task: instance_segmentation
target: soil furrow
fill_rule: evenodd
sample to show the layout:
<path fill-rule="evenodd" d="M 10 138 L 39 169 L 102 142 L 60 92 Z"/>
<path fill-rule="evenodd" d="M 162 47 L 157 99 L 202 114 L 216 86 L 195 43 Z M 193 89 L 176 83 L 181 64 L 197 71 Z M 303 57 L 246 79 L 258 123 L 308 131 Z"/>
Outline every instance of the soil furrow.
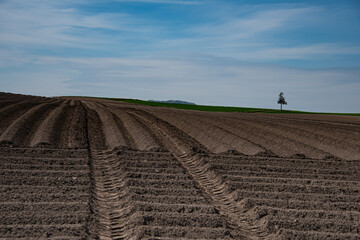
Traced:
<path fill-rule="evenodd" d="M 160 112 L 156 112 L 155 114 L 165 120 L 176 126 L 194 138 L 195 138 L 213 152 L 216 153 L 226 152 L 234 150 L 248 155 L 253 155 L 265 152 L 264 149 L 250 142 L 246 139 L 240 137 L 213 125 L 207 124 L 201 118 L 195 117 L 196 115 L 192 114 L 174 115 L 165 113 L 160 115 Z"/>
<path fill-rule="evenodd" d="M 161 149 L 162 147 L 161 145 L 154 136 L 135 119 L 121 109 L 112 109 L 113 112 L 118 116 L 122 123 L 124 129 L 126 129 L 130 139 L 134 142 L 135 148 L 139 149 L 141 151 L 147 151 L 155 149 Z"/>
<path fill-rule="evenodd" d="M 326 180 L 307 178 L 294 178 L 278 177 L 274 179 L 274 177 L 269 177 L 263 176 L 265 177 L 251 176 L 236 176 L 236 174 L 234 175 L 226 176 L 226 177 L 229 181 L 240 182 L 252 182 L 263 183 L 287 183 L 302 184 L 309 185 L 307 184 L 326 186 L 328 185 L 333 186 L 343 186 L 347 185 L 352 186 L 356 186 L 360 183 L 360 179 L 357 181 L 332 180 Z"/>
<path fill-rule="evenodd" d="M 69 111 L 68 111 L 60 118 L 59 123 L 63 123 L 56 129 L 61 133 L 58 141 L 60 147 L 65 148 L 80 149 L 84 149 L 88 148 L 89 142 L 87 135 L 87 118 L 86 109 L 80 101 L 69 102 L 70 107 Z"/>
<path fill-rule="evenodd" d="M 288 165 L 290 164 L 295 165 L 310 166 L 308 165 L 319 166 L 319 165 L 326 166 L 326 165 L 340 167 L 344 166 L 346 168 L 350 165 L 359 164 L 358 161 L 347 160 L 343 160 L 336 158 L 328 158 L 324 160 L 307 158 L 296 156 L 289 158 L 282 157 L 258 156 L 231 155 L 227 154 L 218 155 L 210 154 L 203 154 L 203 156 L 208 157 L 212 159 L 212 161 L 221 163 L 225 164 L 244 163 L 248 164 L 252 163 L 258 165 L 258 164 L 281 165 Z"/>
<path fill-rule="evenodd" d="M 45 169 L 47 166 L 39 165 L 37 166 L 42 166 L 45 168 L 44 169 L 25 169 L 23 168 L 24 164 L 20 164 L 16 165 L 18 169 L 12 168 L 6 168 L 11 164 L 0 164 L 0 166 L 4 166 L 2 169 L 2 174 L 6 175 L 7 173 L 10 174 L 22 174 L 27 175 L 25 174 L 31 175 L 38 174 L 38 173 L 43 176 L 50 175 L 58 175 L 56 174 L 63 175 L 67 175 L 74 176 L 72 175 L 80 176 L 84 176 L 88 174 L 88 170 L 85 168 L 88 167 L 84 165 L 85 169 L 76 169 L 72 170 L 68 169 L 59 170 L 49 169 Z M 33 164 L 29 164 L 29 165 L 25 164 L 26 165 L 25 167 L 30 166 L 34 166 Z M 63 165 L 58 165 L 61 166 L 65 166 Z M 37 167 L 36 164 L 35 167 Z"/>
<path fill-rule="evenodd" d="M 260 128 L 273 133 L 274 134 L 281 134 L 281 136 L 286 137 L 293 139 L 309 146 L 313 146 L 325 152 L 327 152 L 341 158 L 351 160 L 360 160 L 360 146 L 347 143 L 343 143 L 333 137 L 326 136 L 307 130 L 297 128 L 292 125 L 285 125 L 274 122 L 273 121 L 269 122 L 261 121 L 257 119 L 252 119 L 245 122 L 251 126 Z"/>
<path fill-rule="evenodd" d="M 90 195 L 89 186 L 88 170 L 78 171 L 67 173 L 61 164 L 59 171 L 55 172 L 38 171 L 36 172 L 26 171 L 30 165 L 34 167 L 31 163 L 25 164 L 30 159 L 35 163 L 46 169 L 52 165 L 45 161 L 40 165 L 41 159 L 36 159 L 35 151 L 51 153 L 49 155 L 58 155 L 64 158 L 56 162 L 63 162 L 72 155 L 78 155 L 68 151 L 32 148 L 0 148 L 0 152 L 7 152 L 9 151 L 20 157 L 1 160 L 1 164 L 5 163 L 5 167 L 10 159 L 16 160 L 16 171 L 0 170 L 0 187 L 1 191 L 0 198 L 1 202 L 0 207 L 0 212 L 6 212 L 6 215 L 1 215 L 0 235 L 9 238 L 49 238 L 53 236 L 85 239 L 86 233 L 85 227 L 89 217 L 89 199 Z M 28 151 L 35 156 L 28 158 L 21 158 L 20 155 L 27 155 Z M 87 168 L 85 158 L 77 162 Z"/>
<path fill-rule="evenodd" d="M 359 204 L 355 203 L 341 202 L 321 201 L 322 199 L 318 201 L 313 201 L 309 202 L 308 200 L 304 199 L 303 201 L 292 198 L 283 200 L 275 199 L 263 198 L 259 198 L 253 197 L 255 198 L 246 198 L 250 205 L 267 206 L 277 208 L 295 209 L 318 210 L 323 210 L 330 209 L 338 211 L 354 211 L 359 212 L 360 208 Z"/>
<path fill-rule="evenodd" d="M 256 171 L 241 170 L 235 171 L 227 170 L 223 170 L 219 169 L 221 170 L 216 170 L 219 174 L 229 176 L 233 176 L 254 177 L 258 177 L 281 178 L 286 178 L 293 179 L 291 178 L 302 179 L 314 179 L 336 181 L 358 181 L 359 177 L 357 177 L 359 176 L 338 174 L 339 175 L 333 174 L 327 174 L 307 173 L 301 173 L 301 171 L 296 173 L 291 171 L 285 172 L 269 172 L 254 170 Z"/>
<path fill-rule="evenodd" d="M 5 170 L 14 170 L 16 171 L 20 169 L 24 171 L 45 171 L 43 172 L 52 171 L 77 171 L 79 172 L 88 171 L 88 166 L 84 165 L 64 165 L 58 164 L 60 165 L 55 164 L 44 166 L 44 164 L 35 164 L 31 163 L 27 164 L 18 164 L 20 163 L 15 164 L 9 163 L 11 164 L 4 163 L 0 163 L 0 166 Z"/>
<path fill-rule="evenodd" d="M 307 168 L 285 167 L 279 167 L 273 166 L 275 167 L 267 166 L 269 167 L 262 166 L 248 165 L 236 165 L 212 164 L 212 168 L 218 170 L 222 170 L 249 171 L 266 172 L 287 173 L 298 173 L 298 172 L 310 174 L 326 174 L 343 175 L 350 174 L 353 176 L 359 177 L 359 173 L 356 169 L 348 170 L 344 169 L 342 170 L 338 170 L 333 168 L 331 169 Z"/>
<path fill-rule="evenodd" d="M 140 236 L 141 237 L 149 239 L 190 239 L 207 239 L 205 240 L 212 239 L 245 239 L 243 238 L 237 238 L 231 234 L 230 230 L 226 228 L 219 228 L 199 227 L 193 228 L 190 226 L 182 227 L 178 226 L 174 227 L 168 227 L 164 228 L 162 225 L 158 226 L 150 225 L 152 226 L 146 226 L 144 225 L 139 228 Z M 162 238 L 158 236 L 163 236 Z"/>
<path fill-rule="evenodd" d="M 87 107 L 97 112 L 102 124 L 102 126 L 107 148 L 111 150 L 112 149 L 116 147 L 127 147 L 128 145 L 126 140 L 123 134 L 120 130 L 118 126 L 118 124 L 112 113 L 107 109 L 96 104 L 88 102 L 84 102 Z"/>
<path fill-rule="evenodd" d="M 66 237 L 62 239 L 72 238 L 83 239 L 85 238 L 84 230 L 84 226 L 81 224 L 49 224 L 47 225 L 43 224 L 41 225 L 37 224 L 29 225 L 31 224 L 25 225 L 20 225 L 16 224 L 14 225 L 9 225 L 0 225 L 0 236 L 11 239 L 16 238 L 14 239 L 23 238 L 27 239 L 32 238 L 47 238 L 47 239 L 56 237 L 60 238 L 61 237 Z"/>
<path fill-rule="evenodd" d="M 17 102 L 4 108 L 0 109 L 0 134 L 1 134 L 17 119 L 32 108 L 40 104 L 40 102 L 36 101 L 26 101 L 24 102 Z"/>
<path fill-rule="evenodd" d="M 360 193 L 359 183 L 357 186 L 348 187 L 350 186 L 344 186 L 340 187 L 335 185 L 336 186 L 326 186 L 326 187 L 315 185 L 291 184 L 264 183 L 257 183 L 235 182 L 229 182 L 230 188 L 235 190 L 236 189 L 246 190 L 251 191 L 251 190 L 255 191 L 272 192 L 280 192 L 285 191 L 283 192 L 304 193 L 311 193 L 330 194 L 328 193 L 334 194 L 353 195 Z"/>
<path fill-rule="evenodd" d="M 31 214 L 20 216 L 18 214 L 10 215 L 0 219 L 0 225 L 13 225 L 17 224 L 22 225 L 27 225 L 32 224 L 41 225 L 52 224 L 50 225 L 63 224 L 80 224 L 87 220 L 86 219 L 88 214 L 87 212 L 80 213 L 78 212 L 75 216 L 73 213 L 63 214 L 59 214 L 48 212 L 47 214 L 41 215 L 35 214 L 31 215 Z"/>
<path fill-rule="evenodd" d="M 1 112 L 2 108 L 4 108 L 14 104 L 18 102 L 16 101 L 7 100 L 4 100 L 0 101 L 0 110 Z"/>
<path fill-rule="evenodd" d="M 327 152 L 316 148 L 311 145 L 307 145 L 303 143 L 298 141 L 298 139 L 291 138 L 286 134 L 284 135 L 280 134 L 280 130 L 269 129 L 265 128 L 261 125 L 252 124 L 252 120 L 246 121 L 242 120 L 232 121 L 226 121 L 226 119 L 222 119 L 222 123 L 217 120 L 212 119 L 208 120 L 215 124 L 221 128 L 231 132 L 237 135 L 245 137 L 246 139 L 250 139 L 254 142 L 267 149 L 270 153 L 272 152 L 279 156 L 288 157 L 295 156 L 301 154 L 306 157 L 318 159 L 322 159 L 331 155 Z"/>
<path fill-rule="evenodd" d="M 98 113 L 94 110 L 90 109 L 86 106 L 86 113 L 87 119 L 86 117 L 87 123 L 87 133 L 88 147 L 89 147 L 88 151 L 95 150 L 104 150 L 108 147 L 106 145 L 105 136 L 103 130 L 102 122 L 101 121 Z"/>
<path fill-rule="evenodd" d="M 209 204 L 208 205 L 194 204 L 176 204 L 154 203 L 144 203 L 138 202 L 137 204 L 137 208 L 139 211 L 148 212 L 155 212 L 159 213 L 164 212 L 164 213 L 168 212 L 196 214 L 200 213 L 211 214 L 218 214 L 218 212 L 215 207 Z"/>
<path fill-rule="evenodd" d="M 332 124 L 316 123 L 312 124 L 308 121 L 305 123 L 304 121 L 298 122 L 300 121 L 289 121 L 283 120 L 282 123 L 285 123 L 287 126 L 294 127 L 297 129 L 321 135 L 326 138 L 335 139 L 344 143 L 348 142 L 347 143 L 356 145 L 360 148 L 360 144 L 358 140 L 358 136 L 360 135 L 360 126 L 355 127 L 355 126 L 347 127 L 340 125 L 331 126 L 334 124 Z"/>
<path fill-rule="evenodd" d="M 333 233 L 317 231 L 301 230 L 286 230 L 288 231 L 284 231 L 284 239 L 292 239 L 296 240 L 311 239 L 341 239 L 354 240 L 358 240 L 359 238 L 359 234 L 356 230 L 355 233 Z"/>
<path fill-rule="evenodd" d="M 359 145 L 358 141 L 356 137 L 360 132 L 360 125 L 349 124 L 345 124 L 333 122 L 323 121 L 315 121 L 307 119 L 301 119 L 291 118 L 293 119 L 285 118 L 280 118 L 272 116 L 259 116 L 259 118 L 266 122 L 275 122 L 273 121 L 281 122 L 282 125 L 288 126 L 314 133 L 323 135 L 324 136 L 333 138 L 334 137 L 339 140 L 346 141 Z M 355 135 L 354 133 L 355 130 Z"/>
<path fill-rule="evenodd" d="M 298 218 L 305 219 L 308 217 L 311 219 L 321 219 L 319 218 L 330 220 L 344 220 L 350 222 L 360 222 L 360 212 L 343 211 L 319 210 L 294 209 L 275 208 L 269 207 L 261 207 L 257 208 L 260 210 L 262 209 L 269 212 L 269 214 L 273 216 L 277 216 L 285 219 Z"/>
<path fill-rule="evenodd" d="M 78 149 L 75 151 L 72 149 L 61 149 L 61 151 L 58 150 L 60 149 L 50 148 L 29 148 L 15 147 L 17 148 L 9 147 L 1 147 L 0 150 L 1 158 L 5 157 L 14 158 L 20 158 L 47 159 L 49 158 L 62 160 L 79 159 L 83 159 L 87 161 L 88 154 L 87 150 Z"/>
<path fill-rule="evenodd" d="M 164 116 L 162 115 L 157 114 L 160 118 L 172 124 L 183 131 L 190 136 L 194 138 L 205 147 L 209 150 L 214 153 L 220 153 L 224 152 L 233 151 L 234 149 L 232 146 L 227 143 L 223 142 L 218 138 L 214 138 L 214 137 L 210 135 L 209 131 L 205 131 L 197 126 L 194 125 L 193 121 L 190 122 L 185 119 L 178 119 L 181 121 L 177 121 L 176 117 L 169 116 L 168 114 Z"/>
<path fill-rule="evenodd" d="M 26 146 L 31 140 L 38 126 L 42 120 L 46 118 L 50 111 L 55 108 L 57 104 L 53 103 L 45 103 L 37 106 L 33 108 L 27 112 L 22 116 L 13 122 L 5 131 L 0 137 L 0 141 L 5 143 L 14 144 L 18 146 Z"/>
<path fill-rule="evenodd" d="M 295 230 L 302 229 L 302 231 L 316 231 L 324 233 L 349 233 L 354 232 L 352 233 L 357 233 L 360 228 L 360 224 L 352 221 L 350 222 L 342 221 L 341 223 L 334 221 L 329 221 L 321 219 L 321 221 L 318 219 L 313 219 L 309 218 L 303 219 L 281 219 L 277 218 L 277 220 L 272 220 L 272 224 L 276 225 L 281 228 L 287 230 Z"/>
<path fill-rule="evenodd" d="M 86 213 L 88 214 L 88 207 L 86 203 L 71 203 L 66 202 L 66 204 L 48 202 L 45 204 L 33 204 L 18 202 L 3 202 L 5 203 L 0 203 L 0 211 L 14 212 L 18 213 L 20 212 L 25 215 L 29 215 L 35 213 L 33 212 L 37 212 L 46 213 L 46 215 L 58 214 L 59 213 L 70 214 L 74 214 L 74 212 L 81 213 L 79 214 Z"/>
<path fill-rule="evenodd" d="M 244 210 L 234 197 L 234 195 L 227 186 L 222 181 L 220 177 L 216 175 L 214 171 L 210 170 L 209 166 L 205 160 L 193 154 L 193 150 L 189 145 L 189 137 L 186 141 L 178 137 L 180 134 L 172 127 L 147 113 L 140 111 L 132 111 L 130 112 L 151 129 L 159 138 L 164 140 L 166 146 L 183 165 L 189 172 L 190 174 L 205 191 L 209 196 L 215 205 L 220 209 L 220 213 L 225 214 L 231 223 L 240 228 L 241 233 L 249 239 L 266 239 L 270 237 L 269 233 L 257 223 L 250 223 L 244 214 L 243 215 Z"/>
<path fill-rule="evenodd" d="M 59 120 L 60 115 L 64 109 L 67 103 L 63 102 L 60 106 L 53 110 L 51 112 L 48 116 L 41 124 L 35 133 L 34 136 L 31 141 L 30 144 L 31 147 L 35 147 L 43 145 L 47 145 L 49 147 L 54 147 L 55 145 L 51 135 L 55 126 Z"/>

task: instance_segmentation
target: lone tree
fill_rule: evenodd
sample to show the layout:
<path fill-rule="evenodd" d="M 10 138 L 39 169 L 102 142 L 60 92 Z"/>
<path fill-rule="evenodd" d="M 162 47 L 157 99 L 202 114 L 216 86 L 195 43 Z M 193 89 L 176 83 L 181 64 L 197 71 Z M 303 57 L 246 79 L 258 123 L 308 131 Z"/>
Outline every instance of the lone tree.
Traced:
<path fill-rule="evenodd" d="M 281 112 L 282 110 L 282 105 L 287 105 L 287 102 L 285 101 L 284 94 L 282 91 L 279 95 L 278 102 L 279 105 L 280 103 L 281 107 Z"/>

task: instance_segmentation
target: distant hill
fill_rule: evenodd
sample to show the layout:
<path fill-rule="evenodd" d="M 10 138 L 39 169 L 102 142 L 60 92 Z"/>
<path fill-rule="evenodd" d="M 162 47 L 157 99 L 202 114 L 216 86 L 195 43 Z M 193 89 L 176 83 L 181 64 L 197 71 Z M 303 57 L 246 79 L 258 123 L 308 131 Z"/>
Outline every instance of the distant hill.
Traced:
<path fill-rule="evenodd" d="M 154 102 L 165 103 L 169 103 L 182 104 L 193 105 L 197 105 L 194 103 L 180 100 L 168 100 L 164 101 L 152 100 L 147 100 L 150 102 Z"/>

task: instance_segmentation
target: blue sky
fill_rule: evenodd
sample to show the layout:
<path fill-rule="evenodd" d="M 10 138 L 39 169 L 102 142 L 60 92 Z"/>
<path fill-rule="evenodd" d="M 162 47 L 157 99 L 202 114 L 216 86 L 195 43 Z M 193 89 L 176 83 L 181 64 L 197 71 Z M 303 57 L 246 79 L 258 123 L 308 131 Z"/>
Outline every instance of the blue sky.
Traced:
<path fill-rule="evenodd" d="M 0 0 L 0 91 L 50 96 L 65 95 L 81 95 L 166 100 L 171 99 L 187 100 L 198 104 L 279 108 L 276 102 L 279 92 L 284 91 L 288 109 L 328 112 L 360 112 L 360 4 L 359 0 L 325 1 L 302 1 L 180 0 L 64 0 L 60 1 L 40 0 Z"/>

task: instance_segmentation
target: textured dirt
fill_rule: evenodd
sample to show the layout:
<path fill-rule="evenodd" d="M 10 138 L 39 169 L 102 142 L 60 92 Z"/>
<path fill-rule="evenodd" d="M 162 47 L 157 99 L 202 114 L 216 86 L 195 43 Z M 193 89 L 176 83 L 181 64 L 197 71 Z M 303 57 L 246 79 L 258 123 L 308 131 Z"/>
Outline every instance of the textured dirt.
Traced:
<path fill-rule="evenodd" d="M 5 93 L 0 93 L 0 239 L 7 239 L 351 239 L 360 239 L 360 118 L 347 116 L 271 114 L 215 113 L 150 107 L 90 98 L 47 98 Z"/>

